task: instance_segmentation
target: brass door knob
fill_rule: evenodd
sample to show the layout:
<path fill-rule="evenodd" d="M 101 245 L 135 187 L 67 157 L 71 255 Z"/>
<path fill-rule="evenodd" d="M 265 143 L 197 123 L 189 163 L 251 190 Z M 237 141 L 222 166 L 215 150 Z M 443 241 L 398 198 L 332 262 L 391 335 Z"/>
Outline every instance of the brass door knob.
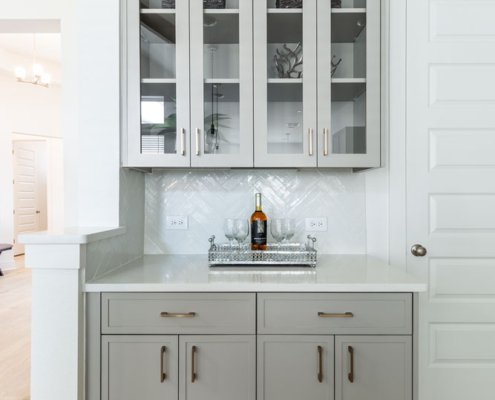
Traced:
<path fill-rule="evenodd" d="M 412 246 L 411 251 L 412 254 L 417 257 L 424 257 L 427 253 L 427 252 L 426 248 L 425 248 L 419 244 L 416 244 Z"/>
<path fill-rule="evenodd" d="M 42 212 L 38 210 L 37 209 L 36 214 L 40 214 Z"/>

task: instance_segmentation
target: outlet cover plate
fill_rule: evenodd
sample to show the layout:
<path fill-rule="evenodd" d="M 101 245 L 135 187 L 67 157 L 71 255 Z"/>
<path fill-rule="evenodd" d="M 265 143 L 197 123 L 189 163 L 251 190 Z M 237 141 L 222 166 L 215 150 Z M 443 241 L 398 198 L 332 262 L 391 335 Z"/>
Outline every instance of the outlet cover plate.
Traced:
<path fill-rule="evenodd" d="M 327 231 L 327 219 L 326 217 L 322 217 L 320 218 L 306 218 L 305 221 L 305 230 L 309 232 L 318 232 Z"/>
<path fill-rule="evenodd" d="M 166 229 L 169 230 L 188 230 L 188 216 L 167 216 L 166 219 Z"/>

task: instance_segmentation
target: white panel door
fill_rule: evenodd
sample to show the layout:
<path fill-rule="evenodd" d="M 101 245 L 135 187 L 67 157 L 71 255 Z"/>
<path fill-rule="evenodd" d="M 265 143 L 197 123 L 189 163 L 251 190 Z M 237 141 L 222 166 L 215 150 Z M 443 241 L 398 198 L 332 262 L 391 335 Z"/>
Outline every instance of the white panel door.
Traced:
<path fill-rule="evenodd" d="M 18 243 L 18 235 L 45 230 L 47 229 L 47 199 L 46 176 L 46 142 L 42 141 L 13 141 L 14 155 L 14 181 L 14 237 L 15 241 L 14 248 L 14 255 L 24 254 L 24 245 Z"/>
<path fill-rule="evenodd" d="M 495 110 L 495 32 L 492 20 L 495 14 L 495 1 L 415 0 L 408 1 L 407 86 L 407 141 L 408 245 L 420 244 L 428 250 L 426 256 L 416 257 L 409 253 L 408 269 L 429 282 L 429 292 L 420 296 L 419 351 L 419 400 L 493 399 L 495 395 Z"/>

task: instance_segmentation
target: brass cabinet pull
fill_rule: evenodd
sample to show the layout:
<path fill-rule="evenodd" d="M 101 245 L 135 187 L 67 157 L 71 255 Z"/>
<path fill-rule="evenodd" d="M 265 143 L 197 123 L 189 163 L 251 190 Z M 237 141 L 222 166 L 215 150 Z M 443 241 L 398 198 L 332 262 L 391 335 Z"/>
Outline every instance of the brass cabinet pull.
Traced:
<path fill-rule="evenodd" d="M 348 350 L 350 354 L 350 373 L 348 374 L 348 378 L 351 383 L 355 382 L 354 381 L 354 351 L 352 346 L 348 346 Z"/>
<path fill-rule="evenodd" d="M 322 362 L 323 354 L 323 350 L 321 346 L 318 346 L 319 360 L 319 366 L 318 381 L 321 383 L 323 380 L 323 369 Z"/>
<path fill-rule="evenodd" d="M 164 371 L 164 355 L 166 350 L 166 346 L 162 346 L 161 349 L 160 358 L 161 356 L 161 364 L 160 377 L 161 383 L 163 383 L 165 379 L 166 375 Z"/>
<path fill-rule="evenodd" d="M 183 128 L 181 128 L 181 155 L 185 155 L 185 129 Z"/>
<path fill-rule="evenodd" d="M 329 313 L 329 314 L 321 312 L 318 312 L 318 316 L 324 318 L 353 318 L 354 316 L 354 314 L 350 312 L 342 313 Z"/>
<path fill-rule="evenodd" d="M 195 358 L 196 346 L 192 346 L 192 350 L 191 352 L 192 356 L 191 367 L 191 382 L 194 383 L 195 381 L 196 376 L 195 371 Z"/>
<path fill-rule="evenodd" d="M 170 318 L 193 318 L 196 314 L 195 312 L 183 313 L 175 313 L 161 312 L 160 315 L 161 317 Z"/>
<path fill-rule="evenodd" d="M 323 132 L 324 134 L 324 156 L 328 156 L 328 129 L 326 128 L 325 127 Z"/>
<path fill-rule="evenodd" d="M 196 155 L 199 156 L 200 154 L 199 144 L 200 130 L 199 128 L 196 128 Z"/>
<path fill-rule="evenodd" d="M 313 130 L 311 127 L 308 131 L 309 135 L 309 156 L 313 156 Z"/>

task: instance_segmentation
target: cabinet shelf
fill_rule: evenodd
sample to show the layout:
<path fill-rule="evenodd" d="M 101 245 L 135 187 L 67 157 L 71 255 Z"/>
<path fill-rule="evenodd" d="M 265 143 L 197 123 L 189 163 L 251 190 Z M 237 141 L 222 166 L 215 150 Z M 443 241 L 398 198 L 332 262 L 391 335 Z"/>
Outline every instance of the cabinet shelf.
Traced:
<path fill-rule="evenodd" d="M 281 8 L 282 9 L 272 8 L 268 8 L 267 11 L 268 14 L 302 14 L 304 10 L 300 9 L 288 9 L 290 8 L 285 9 Z"/>
<path fill-rule="evenodd" d="M 366 8 L 333 8 L 331 12 L 337 14 L 350 14 L 359 13 L 361 14 L 366 13 Z"/>
<path fill-rule="evenodd" d="M 141 83 L 146 84 L 176 84 L 176 79 L 155 78 L 143 78 L 142 80 L 141 78 Z"/>
<path fill-rule="evenodd" d="M 203 12 L 205 14 L 239 14 L 239 9 L 204 9 Z"/>
<path fill-rule="evenodd" d="M 366 91 L 366 80 L 361 78 L 345 79 L 332 79 L 332 91 L 331 100 L 337 102 L 348 102 L 356 100 L 358 97 Z"/>
<path fill-rule="evenodd" d="M 219 79 L 215 78 L 213 79 L 205 79 L 204 82 L 206 84 L 216 84 L 214 83 L 223 84 L 238 84 L 240 83 L 240 79 Z"/>
<path fill-rule="evenodd" d="M 293 78 L 289 79 L 275 78 L 271 78 L 267 80 L 269 84 L 299 84 L 303 83 L 303 78 Z"/>
<path fill-rule="evenodd" d="M 176 13 L 175 9 L 141 9 L 140 12 L 142 14 L 174 14 Z"/>

